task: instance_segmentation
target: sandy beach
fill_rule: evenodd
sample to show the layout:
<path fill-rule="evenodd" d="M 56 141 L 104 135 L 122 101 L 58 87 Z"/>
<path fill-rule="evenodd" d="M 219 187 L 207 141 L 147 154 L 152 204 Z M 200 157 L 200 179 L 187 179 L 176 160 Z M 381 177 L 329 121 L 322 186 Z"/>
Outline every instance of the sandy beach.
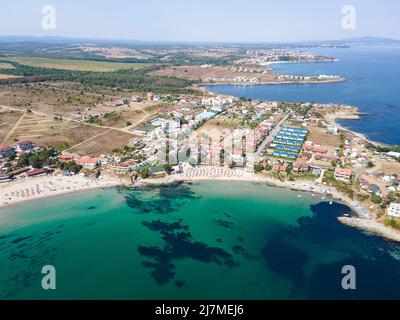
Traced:
<path fill-rule="evenodd" d="M 296 191 L 312 193 L 315 196 L 320 196 L 321 200 L 341 202 L 352 208 L 353 211 L 361 218 L 370 220 L 372 216 L 367 210 L 361 210 L 362 208 L 355 202 L 345 195 L 339 192 L 335 189 L 331 187 L 323 185 L 319 182 L 311 180 L 281 181 L 270 177 L 249 173 L 243 170 L 237 169 L 206 167 L 198 167 L 185 170 L 184 173 L 173 175 L 160 179 L 153 179 L 141 180 L 135 183 L 135 186 L 154 185 L 167 184 L 177 182 L 189 182 L 212 181 L 227 181 L 264 183 L 270 186 L 289 189 Z"/>
<path fill-rule="evenodd" d="M 221 167 L 205 167 L 186 168 L 183 173 L 172 175 L 159 179 L 149 179 L 136 181 L 133 185 L 135 187 L 141 187 L 151 185 L 161 185 L 179 182 L 224 181 L 247 182 L 263 183 L 270 186 L 289 189 L 296 191 L 310 193 L 314 197 L 320 197 L 321 201 L 333 201 L 345 204 L 351 208 L 357 215 L 357 217 L 342 217 L 338 220 L 345 224 L 383 237 L 391 240 L 400 242 L 400 232 L 387 227 L 380 223 L 373 220 L 367 210 L 362 211 L 358 204 L 335 189 L 324 185 L 314 180 L 281 181 L 267 176 L 253 174 L 240 169 L 232 169 Z M 64 194 L 74 192 L 99 188 L 109 188 L 124 185 L 124 181 L 103 175 L 100 179 L 94 179 L 83 177 L 78 175 L 69 177 L 59 175 L 57 176 L 45 176 L 27 179 L 23 179 L 10 183 L 0 185 L 0 208 L 31 200 L 40 199 Z"/>
<path fill-rule="evenodd" d="M 78 192 L 84 190 L 113 187 L 122 185 L 122 181 L 112 178 L 104 176 L 98 179 L 91 179 L 77 175 L 68 177 L 59 175 L 57 176 L 45 176 L 26 179 L 21 179 L 10 183 L 0 184 L 0 208 L 22 202 L 36 199 L 40 199 L 52 196 L 60 195 L 72 192 Z"/>

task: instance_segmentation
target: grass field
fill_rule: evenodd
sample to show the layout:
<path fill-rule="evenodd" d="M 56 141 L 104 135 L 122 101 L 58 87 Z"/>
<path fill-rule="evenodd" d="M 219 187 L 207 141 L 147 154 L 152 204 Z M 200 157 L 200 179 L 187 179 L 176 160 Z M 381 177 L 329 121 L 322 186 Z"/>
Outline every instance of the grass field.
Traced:
<path fill-rule="evenodd" d="M 83 60 L 61 59 L 44 58 L 36 57 L 13 57 L 6 59 L 12 61 L 22 64 L 34 67 L 41 67 L 45 68 L 78 71 L 106 72 L 111 72 L 123 69 L 138 69 L 148 65 L 149 64 L 135 63 L 127 63 L 107 62 L 101 61 Z"/>

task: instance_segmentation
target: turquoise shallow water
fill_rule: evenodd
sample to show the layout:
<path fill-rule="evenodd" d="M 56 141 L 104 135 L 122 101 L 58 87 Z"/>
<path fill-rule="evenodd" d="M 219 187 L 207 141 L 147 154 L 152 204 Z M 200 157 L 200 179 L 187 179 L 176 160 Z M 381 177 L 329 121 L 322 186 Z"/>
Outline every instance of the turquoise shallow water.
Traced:
<path fill-rule="evenodd" d="M 130 190 L 124 189 L 99 190 L 36 201 L 0 210 L 0 299 L 28 298 L 45 299 L 91 298 L 110 299 L 263 299 L 400 298 L 400 266 L 398 245 L 344 226 L 336 221 L 336 217 L 351 211 L 344 205 L 326 203 L 305 193 L 301 198 L 294 192 L 251 183 L 202 182 L 198 183 Z M 341 268 L 349 263 L 356 267 L 358 291 L 348 292 L 341 289 Z M 57 288 L 54 292 L 41 290 L 41 267 L 48 264 L 54 265 L 57 271 Z"/>

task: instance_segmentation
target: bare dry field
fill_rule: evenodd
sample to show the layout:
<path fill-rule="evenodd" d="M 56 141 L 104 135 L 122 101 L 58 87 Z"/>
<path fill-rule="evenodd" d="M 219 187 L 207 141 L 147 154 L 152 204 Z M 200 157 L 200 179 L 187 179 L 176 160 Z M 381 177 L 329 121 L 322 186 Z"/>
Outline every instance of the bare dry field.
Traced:
<path fill-rule="evenodd" d="M 232 71 L 229 67 L 215 66 L 208 68 L 204 69 L 199 66 L 178 66 L 176 67 L 173 66 L 162 69 L 151 73 L 155 75 L 166 76 L 173 76 L 179 78 L 183 78 L 188 80 L 206 82 L 206 78 L 222 78 L 233 79 L 238 77 L 253 78 L 258 78 L 258 82 L 276 82 L 276 76 L 272 74 L 253 73 L 247 72 L 240 72 Z"/>
<path fill-rule="evenodd" d="M 96 134 L 106 131 L 106 129 L 80 124 L 76 122 L 56 120 L 51 117 L 41 116 L 30 113 L 27 113 L 22 119 L 17 127 L 16 126 L 6 142 L 8 144 L 15 144 L 16 141 L 26 140 L 30 140 L 39 145 L 48 145 L 57 146 L 61 144 L 73 145 L 85 140 Z M 10 133 L 10 128 L 8 128 L 7 133 Z"/>
<path fill-rule="evenodd" d="M 37 141 L 38 144 L 51 145 L 56 147 L 61 145 L 67 147 L 73 146 L 86 140 L 94 136 L 102 133 L 108 130 L 106 129 L 92 126 L 70 122 L 68 126 L 62 131 L 49 133 L 47 136 L 42 136 L 41 138 L 37 138 L 33 141 Z"/>
<path fill-rule="evenodd" d="M 126 145 L 133 139 L 136 137 L 135 135 L 122 132 L 115 130 L 108 130 L 102 134 L 95 137 L 69 150 L 69 151 L 94 156 L 98 156 L 102 154 L 108 153 L 112 153 L 112 150 L 116 148 L 120 148 Z"/>
<path fill-rule="evenodd" d="M 236 119 L 224 117 L 218 117 L 217 119 L 213 119 L 207 122 L 205 126 L 204 127 L 210 126 L 210 127 L 218 129 L 228 129 L 233 130 L 239 126 L 241 122 L 241 119 Z"/>
<path fill-rule="evenodd" d="M 31 109 L 40 112 L 59 116 L 63 116 L 68 113 L 82 111 L 95 105 L 96 104 L 107 103 L 111 102 L 111 98 L 103 97 L 100 95 L 94 95 L 78 92 L 72 92 L 61 90 L 38 84 L 31 84 L 29 85 L 15 85 L 2 87 L 0 90 L 1 95 L 0 104 L 12 107 L 24 109 L 30 108 Z"/>
<path fill-rule="evenodd" d="M 21 64 L 36 67 L 65 70 L 80 71 L 107 72 L 111 72 L 123 69 L 136 69 L 144 67 L 146 65 L 139 63 L 127 63 L 86 60 L 59 59 L 36 57 L 28 57 L 22 56 L 20 57 L 8 57 L 7 60 L 10 61 L 14 61 Z"/>
<path fill-rule="evenodd" d="M 2 144 L 1 143 L 6 137 L 9 131 L 10 131 L 21 116 L 23 112 L 13 111 L 2 111 L 0 108 L 0 145 Z"/>
<path fill-rule="evenodd" d="M 14 78 L 18 77 L 18 76 L 6 74 L 0 74 L 0 80 Z"/>
<path fill-rule="evenodd" d="M 13 69 L 14 67 L 12 64 L 3 62 L 0 62 L 0 69 Z"/>
<path fill-rule="evenodd" d="M 214 120 L 208 122 L 200 128 L 201 129 L 196 130 L 196 134 L 200 135 L 201 137 L 213 139 L 211 140 L 215 142 L 221 141 L 219 140 L 224 137 L 224 136 L 227 132 L 231 132 L 236 128 L 233 126 L 221 124 L 218 125 L 216 120 Z"/>
<path fill-rule="evenodd" d="M 308 141 L 312 141 L 316 144 L 318 144 L 324 147 L 328 148 L 329 151 L 333 151 L 333 149 L 338 148 L 340 145 L 340 138 L 338 135 L 334 135 L 326 132 L 326 129 L 317 127 L 309 127 L 309 134 L 307 138 Z"/>
<path fill-rule="evenodd" d="M 390 174 L 394 174 L 394 173 L 399 175 L 400 173 L 400 163 L 398 162 L 390 162 L 382 160 L 381 160 L 377 158 L 375 161 L 375 166 L 374 171 L 384 173 Z"/>
<path fill-rule="evenodd" d="M 87 85 L 75 82 L 63 81 L 58 81 L 56 82 L 50 82 L 42 83 L 41 86 L 47 86 L 50 88 L 60 89 L 61 90 L 78 93 L 83 92 L 87 95 L 95 95 L 93 96 L 103 95 L 106 97 L 110 97 L 114 98 L 118 97 L 123 98 L 129 98 L 133 93 L 120 89 L 95 85 L 91 84 Z"/>
<path fill-rule="evenodd" d="M 146 113 L 141 110 L 133 110 L 128 108 L 130 107 L 124 107 L 124 109 L 114 112 L 113 111 L 111 115 L 116 115 L 109 118 L 105 117 L 104 116 L 101 120 L 102 124 L 109 127 L 118 128 L 124 128 L 132 125 L 139 122 L 146 117 Z"/>

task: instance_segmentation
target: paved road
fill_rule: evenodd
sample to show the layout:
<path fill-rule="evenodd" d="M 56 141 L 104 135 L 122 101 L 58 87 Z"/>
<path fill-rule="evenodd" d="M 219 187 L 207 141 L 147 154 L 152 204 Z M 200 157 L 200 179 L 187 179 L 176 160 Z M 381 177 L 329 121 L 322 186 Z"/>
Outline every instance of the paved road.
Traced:
<path fill-rule="evenodd" d="M 287 120 L 291 114 L 288 114 L 282 119 L 268 135 L 262 143 L 257 150 L 256 155 L 257 156 L 259 156 L 265 149 L 268 144 L 271 143 L 279 132 L 282 124 L 287 121 Z"/>

